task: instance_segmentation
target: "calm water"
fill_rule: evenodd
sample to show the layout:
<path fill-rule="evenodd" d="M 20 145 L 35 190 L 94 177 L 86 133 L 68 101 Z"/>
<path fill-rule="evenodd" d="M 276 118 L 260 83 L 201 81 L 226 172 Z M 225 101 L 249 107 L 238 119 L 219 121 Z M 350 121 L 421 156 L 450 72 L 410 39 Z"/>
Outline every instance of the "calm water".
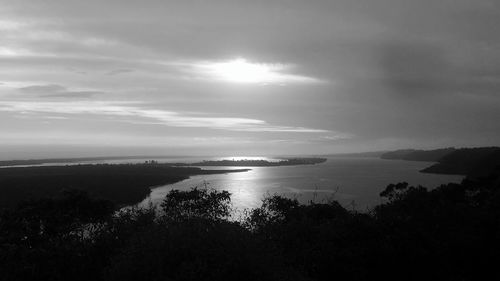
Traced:
<path fill-rule="evenodd" d="M 429 166 L 433 163 L 390 160 L 384 160 L 376 158 L 330 157 L 326 163 L 315 165 L 271 167 L 249 167 L 252 171 L 237 173 L 195 176 L 181 182 L 154 188 L 149 197 L 139 204 L 159 203 L 171 189 L 188 190 L 193 187 L 202 187 L 206 186 L 219 190 L 228 190 L 232 195 L 233 207 L 240 210 L 260 206 L 261 200 L 268 194 L 279 194 L 296 198 L 303 203 L 312 200 L 319 202 L 329 199 L 335 199 L 345 206 L 350 208 L 354 205 L 357 210 L 364 210 L 381 202 L 379 194 L 388 184 L 405 181 L 411 184 L 429 187 L 435 187 L 443 183 L 458 182 L 464 177 L 460 176 L 425 174 L 418 171 Z M 230 169 L 243 167 L 202 167 L 206 169 Z"/>

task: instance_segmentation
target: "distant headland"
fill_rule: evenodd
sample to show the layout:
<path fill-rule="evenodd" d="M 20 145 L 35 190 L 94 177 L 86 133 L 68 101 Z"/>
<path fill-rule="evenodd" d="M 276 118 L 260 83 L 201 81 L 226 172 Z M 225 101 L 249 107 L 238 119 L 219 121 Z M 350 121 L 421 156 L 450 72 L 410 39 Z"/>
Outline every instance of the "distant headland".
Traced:
<path fill-rule="evenodd" d="M 62 189 L 77 189 L 85 191 L 93 196 L 111 201 L 120 206 L 138 203 L 150 194 L 152 187 L 175 183 L 196 175 L 220 174 L 249 171 L 249 169 L 228 169 L 206 170 L 195 167 L 174 167 L 168 164 L 160 164 L 148 161 L 148 163 L 140 164 L 98 164 L 54 166 L 12 167 L 0 169 L 0 208 L 16 206 L 21 201 L 55 196 Z"/>
<path fill-rule="evenodd" d="M 175 162 L 177 163 L 168 162 L 168 159 L 177 158 L 182 158 L 184 157 L 164 156 L 113 156 L 109 157 L 95 157 L 73 158 L 57 158 L 39 159 L 17 160 L 4 160 L 0 161 L 0 167 L 27 166 L 33 166 L 55 164 L 95 164 L 91 162 L 105 163 L 105 161 L 118 160 L 130 160 L 153 159 L 163 159 L 165 160 L 160 162 L 157 160 L 146 160 L 143 164 L 156 164 L 160 163 L 166 165 L 182 167 L 185 166 L 234 166 L 257 167 L 283 166 L 304 165 L 310 165 L 323 163 L 327 161 L 327 158 L 308 157 L 279 158 L 278 161 L 273 161 L 261 159 L 240 159 L 236 160 L 232 159 L 216 160 L 207 160 L 189 163 L 183 162 Z"/>
<path fill-rule="evenodd" d="M 328 160 L 325 158 L 289 158 L 278 161 L 258 160 L 251 160 L 247 159 L 239 160 L 216 160 L 204 161 L 192 163 L 176 163 L 175 166 L 231 166 L 254 167 L 261 167 L 284 166 L 307 165 L 311 165 L 323 163 Z"/>
<path fill-rule="evenodd" d="M 80 164 L 88 162 L 94 162 L 110 160 L 124 160 L 147 159 L 151 159 L 153 156 L 107 156 L 103 157 L 89 157 L 67 158 L 51 158 L 37 159 L 15 160 L 0 160 L 0 167 L 21 166 L 29 166 L 49 164 Z M 161 159 L 176 158 L 176 156 L 154 156 L 153 158 L 157 159 Z"/>
<path fill-rule="evenodd" d="M 385 153 L 380 156 L 382 159 L 395 160 L 422 161 L 433 162 L 437 163 L 420 171 L 427 173 L 465 175 L 472 177 L 481 177 L 500 172 L 500 147 L 458 148 L 451 147 L 442 149 L 428 150 L 420 150 L 410 149 L 398 150 Z"/>
<path fill-rule="evenodd" d="M 91 158 L 51 159 L 0 161 L 0 166 L 4 166 L 0 171 L 0 208 L 14 206 L 24 200 L 37 199 L 56 195 L 61 189 L 68 188 L 83 190 L 96 197 L 113 201 L 116 205 L 128 205 L 137 203 L 144 199 L 150 192 L 152 187 L 175 183 L 196 175 L 219 174 L 250 171 L 250 169 L 239 168 L 235 169 L 226 169 L 204 170 L 198 166 L 269 167 L 278 166 L 311 165 L 326 162 L 326 158 L 286 158 L 276 161 L 247 159 L 239 160 L 217 160 L 188 163 L 160 163 L 156 160 L 148 160 L 143 163 L 129 164 L 81 164 L 81 161 L 94 161 L 124 159 L 139 159 L 143 157 L 122 157 L 108 158 Z M 169 157 L 157 157 L 157 159 Z"/>

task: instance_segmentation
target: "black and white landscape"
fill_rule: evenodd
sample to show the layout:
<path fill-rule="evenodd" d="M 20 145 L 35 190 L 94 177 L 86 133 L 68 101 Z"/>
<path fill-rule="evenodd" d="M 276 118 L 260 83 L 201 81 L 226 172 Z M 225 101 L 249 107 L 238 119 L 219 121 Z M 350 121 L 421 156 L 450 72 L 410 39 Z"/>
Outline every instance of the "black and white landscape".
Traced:
<path fill-rule="evenodd" d="M 232 280 L 500 280 L 496 259 L 500 250 L 500 18 L 499 0 L 270 0 L 266 1 L 220 0 L 0 0 L 0 280 Z"/>

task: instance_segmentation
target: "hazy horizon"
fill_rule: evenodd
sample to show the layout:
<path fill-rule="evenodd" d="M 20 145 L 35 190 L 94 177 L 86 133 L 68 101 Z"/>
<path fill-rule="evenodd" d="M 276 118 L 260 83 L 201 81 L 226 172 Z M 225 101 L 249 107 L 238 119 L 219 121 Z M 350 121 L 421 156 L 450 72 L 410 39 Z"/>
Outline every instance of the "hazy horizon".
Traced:
<path fill-rule="evenodd" d="M 127 153 L 119 150 L 115 152 L 108 148 L 100 148 L 88 153 L 89 147 L 84 148 L 87 153 L 85 155 L 78 148 L 72 147 L 65 147 L 65 149 L 60 148 L 56 151 L 47 151 L 41 150 L 34 152 L 34 150 L 21 151 L 27 147 L 23 147 L 19 150 L 14 150 L 0 154 L 0 161 L 19 160 L 32 160 L 55 159 L 101 158 L 105 159 L 120 158 L 128 159 L 137 158 L 159 159 L 162 158 L 194 158 L 206 160 L 212 158 L 239 158 L 243 159 L 262 158 L 299 157 L 306 157 L 339 156 L 345 155 L 388 152 L 388 150 L 380 151 L 360 151 L 333 153 L 321 153 L 309 154 L 305 153 L 287 154 L 278 154 L 274 153 L 264 154 L 260 153 L 252 154 L 243 154 L 238 152 L 230 153 L 218 153 L 210 154 L 210 152 L 205 151 L 199 154 L 160 154 L 155 150 L 148 152 L 141 148 L 135 154 L 132 152 Z M 40 147 L 35 147 L 32 149 L 37 149 Z"/>
<path fill-rule="evenodd" d="M 390 150 L 406 148 L 429 149 L 454 146 L 461 147 L 493 146 L 500 144 L 500 32 L 500 2 L 495 0 L 417 1 L 406 0 L 318 1 L 281 0 L 271 1 L 140 1 L 124 0 L 96 1 L 56 0 L 50 1 L 0 0 L 0 160 L 19 159 L 151 155 L 210 155 L 215 156 L 318 155 Z"/>

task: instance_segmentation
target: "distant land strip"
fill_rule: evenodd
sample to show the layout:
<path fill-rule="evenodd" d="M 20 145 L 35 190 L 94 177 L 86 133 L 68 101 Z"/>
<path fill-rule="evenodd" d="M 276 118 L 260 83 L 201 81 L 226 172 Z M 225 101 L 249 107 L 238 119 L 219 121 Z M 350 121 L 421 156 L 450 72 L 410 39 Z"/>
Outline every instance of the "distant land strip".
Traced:
<path fill-rule="evenodd" d="M 15 166 L 40 165 L 43 164 L 68 163 L 75 163 L 91 161 L 117 160 L 138 159 L 150 159 L 152 158 L 157 159 L 180 158 L 184 158 L 185 156 L 154 156 L 148 155 L 150 156 L 118 156 L 96 157 L 90 157 L 68 158 L 54 158 L 38 159 L 16 160 L 0 160 L 0 167 Z"/>
<path fill-rule="evenodd" d="M 326 162 L 327 158 L 290 158 L 274 162 L 265 160 L 219 160 L 190 163 L 159 163 L 154 160 L 149 160 L 144 163 L 136 164 L 71 164 L 86 161 L 111 160 L 110 158 L 93 158 L 52 159 L 1 161 L 0 165 L 34 165 L 56 163 L 68 163 L 68 165 L 38 166 L 19 167 L 13 166 L 4 166 L 0 171 L 0 208 L 12 207 L 23 201 L 55 196 L 64 189 L 76 189 L 85 191 L 94 197 L 110 200 L 119 206 L 132 205 L 140 202 L 150 194 L 152 187 L 175 183 L 196 175 L 218 174 L 250 171 L 250 169 L 227 169 L 205 170 L 197 166 L 269 167 L 274 166 L 310 165 Z M 143 159 L 143 157 L 115 157 L 111 159 Z"/>
<path fill-rule="evenodd" d="M 195 175 L 218 174 L 250 171 L 249 169 L 205 170 L 195 167 L 173 167 L 168 164 L 147 163 L 149 164 L 97 164 L 54 166 L 12 167 L 0 169 L 0 208 L 12 207 L 23 201 L 55 196 L 64 189 L 76 189 L 85 191 L 94 197 L 110 200 L 119 206 L 132 205 L 140 202 L 150 194 L 152 187 L 175 183 Z"/>
<path fill-rule="evenodd" d="M 207 160 L 199 162 L 189 163 L 162 163 L 162 164 L 174 166 L 245 166 L 249 167 L 270 166 L 280 166 L 303 165 L 309 165 L 322 163 L 327 161 L 327 158 L 307 157 L 297 157 L 293 158 L 283 158 L 279 161 L 257 160 L 244 159 L 240 160 Z M 0 167 L 27 166 L 33 165 L 52 164 L 60 163 L 65 164 L 79 163 L 83 162 L 94 161 L 117 160 L 154 159 L 185 158 L 182 156 L 116 156 L 114 157 L 95 157 L 73 158 L 59 158 L 39 159 L 17 160 L 6 160 L 0 161 Z M 156 161 L 152 160 L 145 163 L 159 163 Z"/>
<path fill-rule="evenodd" d="M 278 161 L 258 160 L 249 160 L 245 159 L 241 160 L 214 160 L 206 161 L 191 163 L 175 163 L 174 166 L 231 166 L 254 167 L 258 167 L 283 166 L 306 165 L 311 165 L 323 163 L 328 160 L 325 158 L 289 158 Z"/>
<path fill-rule="evenodd" d="M 396 160 L 421 161 L 434 162 L 438 162 L 420 171 L 426 173 L 463 175 L 471 177 L 485 177 L 500 172 L 500 147 L 456 148 L 447 148 L 432 150 L 418 150 L 412 149 L 398 150 L 385 153 L 381 155 L 381 159 Z"/>

